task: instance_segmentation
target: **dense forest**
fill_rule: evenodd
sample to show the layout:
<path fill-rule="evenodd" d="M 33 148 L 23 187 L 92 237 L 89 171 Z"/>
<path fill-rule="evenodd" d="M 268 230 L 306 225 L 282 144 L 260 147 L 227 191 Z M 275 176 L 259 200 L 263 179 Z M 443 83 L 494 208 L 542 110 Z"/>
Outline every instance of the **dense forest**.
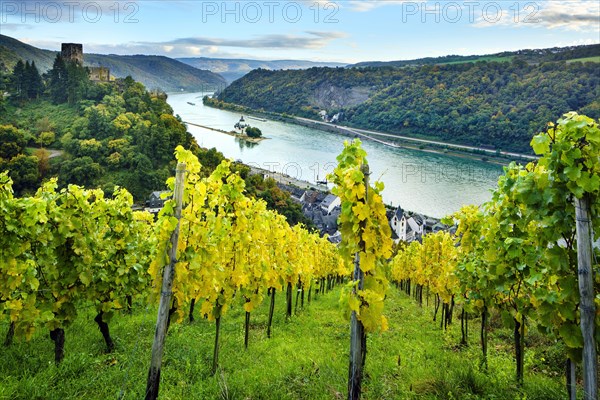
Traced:
<path fill-rule="evenodd" d="M 100 187 L 110 196 L 118 185 L 131 192 L 137 202 L 143 203 L 153 191 L 165 189 L 165 180 L 174 172 L 173 152 L 176 146 L 181 145 L 192 150 L 203 166 L 203 174 L 209 175 L 225 157 L 217 149 L 201 149 L 179 117 L 173 116 L 173 110 L 166 101 L 167 95 L 159 91 L 149 91 L 140 83 L 129 77 L 111 82 L 96 83 L 89 80 L 88 69 L 74 62 L 67 62 L 58 54 L 50 71 L 42 76 L 34 63 L 18 61 L 12 71 L 0 70 L 0 114 L 0 171 L 8 170 L 14 182 L 13 188 L 18 195 L 34 192 L 42 182 L 53 176 L 58 176 L 60 185 L 76 184 L 88 187 Z M 234 165 L 245 180 L 247 192 L 253 196 L 265 199 L 269 207 L 285 215 L 291 224 L 301 222 L 313 226 L 304 217 L 299 206 L 291 201 L 289 194 L 278 188 L 275 183 L 258 176 L 249 174 L 249 168 L 241 164 Z"/>
<path fill-rule="evenodd" d="M 255 70 L 226 88 L 219 96 L 219 100 L 258 109 L 318 119 L 320 110 L 325 110 L 329 116 L 340 113 L 340 123 L 358 127 L 472 145 L 530 153 L 529 143 L 533 135 L 543 129 L 548 121 L 555 120 L 567 111 L 577 111 L 593 118 L 600 118 L 600 64 L 589 62 L 549 62 L 532 65 L 518 58 L 508 62 L 483 62 L 443 65 L 427 65 L 415 67 L 316 68 L 300 71 L 277 71 Z"/>

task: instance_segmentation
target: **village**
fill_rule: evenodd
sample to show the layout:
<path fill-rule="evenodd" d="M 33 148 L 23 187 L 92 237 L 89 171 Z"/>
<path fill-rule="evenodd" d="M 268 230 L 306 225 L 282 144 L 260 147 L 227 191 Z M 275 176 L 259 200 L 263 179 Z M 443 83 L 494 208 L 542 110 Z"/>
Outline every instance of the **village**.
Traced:
<path fill-rule="evenodd" d="M 304 190 L 297 187 L 280 183 L 276 183 L 280 188 L 290 193 L 292 199 L 301 205 L 303 214 L 312 221 L 322 236 L 327 235 L 329 241 L 336 244 L 341 242 L 341 234 L 338 229 L 337 222 L 341 212 L 341 199 L 327 191 L 315 188 Z M 386 205 L 387 211 L 387 218 L 389 222 L 392 234 L 392 239 L 397 243 L 401 241 L 408 243 L 415 241 L 422 241 L 423 236 L 429 233 L 433 233 L 443 230 L 455 231 L 456 227 L 449 227 L 441 223 L 439 219 L 433 218 L 403 209 L 399 205 L 396 209 Z"/>
<path fill-rule="evenodd" d="M 274 179 L 280 189 L 289 193 L 291 199 L 300 205 L 305 216 L 312 221 L 321 236 L 326 236 L 331 243 L 337 244 L 341 242 L 341 233 L 338 229 L 337 221 L 341 213 L 341 202 L 340 198 L 330 193 L 326 185 L 322 184 L 313 185 L 308 182 L 295 179 L 286 175 L 254 167 L 250 167 L 251 174 L 260 174 L 265 179 Z M 386 205 L 386 214 L 391 230 L 392 238 L 395 243 L 403 242 L 408 243 L 415 241 L 422 242 L 423 236 L 445 230 L 453 234 L 456 230 L 456 226 L 447 226 L 438 219 L 407 210 L 404 210 L 401 206 L 393 207 Z M 157 214 L 164 204 L 163 194 L 170 192 L 160 191 L 154 191 L 146 203 L 146 211 Z"/>

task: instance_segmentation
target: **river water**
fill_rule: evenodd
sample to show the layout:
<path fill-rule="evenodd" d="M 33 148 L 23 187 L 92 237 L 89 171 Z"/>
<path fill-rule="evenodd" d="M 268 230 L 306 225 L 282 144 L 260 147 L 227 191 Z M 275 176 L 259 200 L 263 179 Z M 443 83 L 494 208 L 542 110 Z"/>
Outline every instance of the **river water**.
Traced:
<path fill-rule="evenodd" d="M 414 150 L 393 148 L 363 139 L 363 147 L 367 152 L 373 179 L 384 181 L 383 199 L 387 204 L 439 218 L 457 211 L 462 205 L 483 203 L 491 198 L 491 192 L 503 170 L 500 166 L 474 160 Z M 188 124 L 188 130 L 202 147 L 215 147 L 227 157 L 236 160 L 241 160 L 246 164 L 260 167 L 313 183 L 325 179 L 327 173 L 331 172 L 336 164 L 335 158 L 341 151 L 346 137 L 301 126 L 274 121 L 257 121 L 245 116 L 246 122 L 261 129 L 266 139 L 257 144 L 249 144 L 234 137 Z M 169 94 L 168 102 L 184 121 L 229 131 L 240 118 L 240 114 L 203 106 L 201 93 Z"/>

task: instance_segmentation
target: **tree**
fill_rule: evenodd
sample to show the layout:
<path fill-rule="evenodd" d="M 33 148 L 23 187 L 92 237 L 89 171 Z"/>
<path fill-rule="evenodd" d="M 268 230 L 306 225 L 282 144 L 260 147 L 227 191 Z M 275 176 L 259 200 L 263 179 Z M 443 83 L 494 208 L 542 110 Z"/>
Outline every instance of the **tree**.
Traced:
<path fill-rule="evenodd" d="M 13 180 L 13 188 L 18 195 L 26 191 L 33 191 L 37 188 L 37 184 L 39 179 L 38 158 L 34 156 L 29 156 L 22 154 L 20 154 L 15 157 L 5 164 L 5 168 L 9 170 L 9 175 Z"/>
<path fill-rule="evenodd" d="M 61 166 L 60 170 L 59 177 L 63 184 L 74 184 L 91 187 L 95 184 L 97 179 L 103 174 L 103 168 L 97 163 L 93 161 L 91 157 L 85 156 L 86 157 L 77 158 L 69 161 L 65 161 Z"/>
<path fill-rule="evenodd" d="M 146 197 L 150 191 L 160 189 L 164 184 L 157 176 L 151 161 L 145 154 L 136 154 L 131 161 L 132 171 L 127 177 L 126 186 L 135 198 L 141 199 Z"/>
<path fill-rule="evenodd" d="M 50 118 L 46 115 L 40 119 L 36 121 L 35 126 L 35 130 L 38 134 L 42 132 L 55 132 L 56 128 L 52 121 L 51 122 Z"/>
<path fill-rule="evenodd" d="M 72 61 L 66 65 L 67 75 L 67 84 L 66 88 L 67 96 L 67 100 L 70 105 L 73 105 L 77 102 L 85 97 L 85 93 L 89 79 L 88 70 L 77 63 Z"/>
<path fill-rule="evenodd" d="M 67 94 L 65 89 L 67 85 L 68 75 L 67 71 L 67 67 L 64 60 L 60 54 L 58 54 L 53 64 L 53 68 L 49 72 L 49 83 L 48 88 L 53 102 L 57 104 L 63 103 L 67 101 Z"/>
<path fill-rule="evenodd" d="M 13 69 L 9 84 L 10 89 L 13 95 L 16 100 L 23 100 L 26 95 L 24 88 L 25 72 L 25 64 L 20 59 Z"/>
<path fill-rule="evenodd" d="M 25 147 L 26 143 L 25 137 L 23 132 L 12 125 L 0 125 L 0 159 L 4 159 L 8 161 L 19 154 L 22 153 Z"/>
<path fill-rule="evenodd" d="M 41 179 L 45 178 L 50 169 L 50 152 L 45 149 L 41 148 L 34 151 L 34 155 L 38 160 L 38 165 L 39 175 Z"/>
<path fill-rule="evenodd" d="M 55 140 L 55 133 L 51 131 L 43 131 L 45 132 L 41 132 L 36 140 L 36 141 L 40 146 L 41 147 L 46 147 L 51 145 Z"/>
<path fill-rule="evenodd" d="M 262 133 L 260 129 L 255 127 L 247 127 L 245 130 L 246 135 L 252 138 L 258 138 L 262 136 Z"/>
<path fill-rule="evenodd" d="M 24 73 L 26 88 L 25 86 L 26 94 L 28 99 L 37 99 L 43 92 L 44 88 L 43 81 L 37 68 L 34 61 L 30 64 L 26 63 L 26 67 Z"/>

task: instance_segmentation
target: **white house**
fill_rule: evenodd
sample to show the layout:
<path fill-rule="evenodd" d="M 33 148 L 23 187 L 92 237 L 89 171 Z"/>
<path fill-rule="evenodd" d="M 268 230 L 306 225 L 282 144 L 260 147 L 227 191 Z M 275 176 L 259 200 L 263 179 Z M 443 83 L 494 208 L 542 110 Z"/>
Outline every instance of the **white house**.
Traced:
<path fill-rule="evenodd" d="M 408 228 L 416 234 L 422 235 L 423 234 L 424 226 L 423 220 L 417 215 L 413 216 L 411 216 L 407 221 Z"/>
<path fill-rule="evenodd" d="M 390 221 L 390 226 L 400 241 L 411 242 L 422 237 L 424 230 L 424 222 L 422 217 L 417 214 L 411 216 L 406 214 L 399 206 Z"/>
<path fill-rule="evenodd" d="M 330 214 L 336 206 L 341 206 L 341 199 L 338 197 L 334 195 L 330 194 L 328 194 L 321 203 L 320 207 L 321 207 L 322 210 L 328 214 Z"/>

